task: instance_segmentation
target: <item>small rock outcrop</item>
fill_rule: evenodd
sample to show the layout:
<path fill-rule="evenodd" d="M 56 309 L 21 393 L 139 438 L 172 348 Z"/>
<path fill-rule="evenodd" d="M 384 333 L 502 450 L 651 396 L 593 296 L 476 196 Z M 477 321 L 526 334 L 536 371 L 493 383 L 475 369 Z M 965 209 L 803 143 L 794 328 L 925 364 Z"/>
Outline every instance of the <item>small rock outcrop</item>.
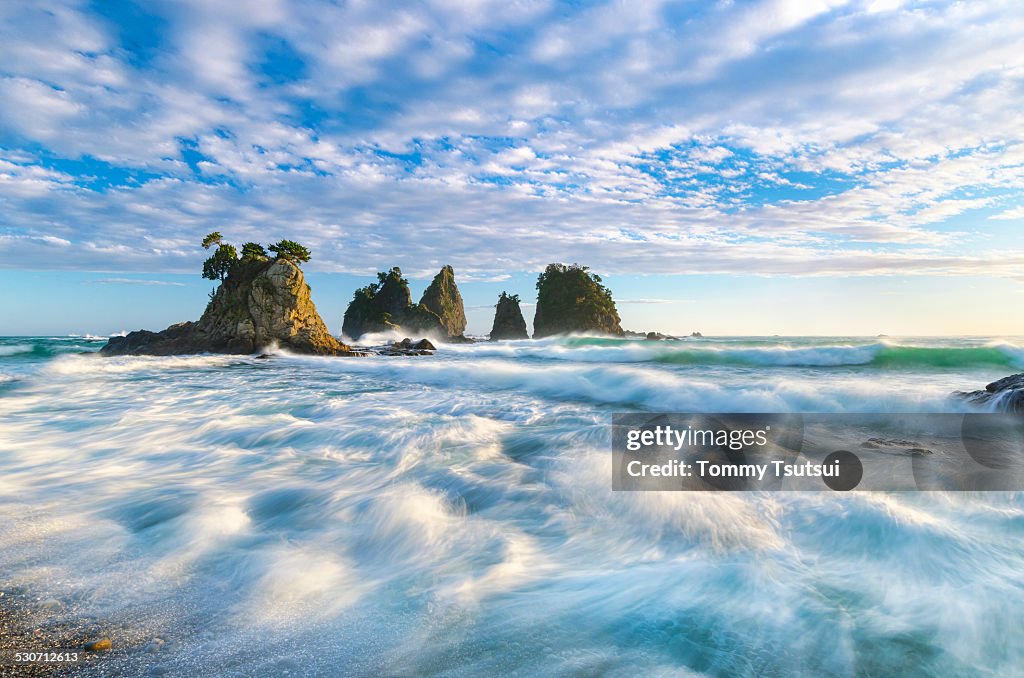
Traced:
<path fill-rule="evenodd" d="M 400 267 L 395 267 L 386 273 L 378 273 L 378 282 L 356 290 L 344 316 L 342 332 L 345 336 L 357 339 L 366 334 L 387 331 L 403 331 L 445 339 L 453 336 L 441 316 L 424 303 L 412 304 L 408 280 L 403 277 Z M 462 326 L 464 330 L 465 320 L 461 297 L 454 285 L 454 277 L 450 267 L 445 267 L 451 275 L 449 287 L 444 268 L 434 282 L 438 283 L 437 294 L 431 293 L 428 298 L 432 301 L 446 301 L 445 309 L 453 328 L 459 324 L 456 315 L 461 317 Z M 453 307 L 454 299 L 458 302 L 458 314 Z M 462 337 L 460 328 L 458 337 Z"/>
<path fill-rule="evenodd" d="M 953 395 L 963 398 L 976 405 L 986 405 L 999 412 L 1015 413 L 1019 414 L 1024 413 L 1024 372 L 1003 378 L 986 385 L 985 389 L 971 392 L 957 392 Z"/>
<path fill-rule="evenodd" d="M 518 295 L 509 295 L 503 291 L 498 300 L 489 340 L 518 339 L 529 339 L 526 323 L 520 307 L 520 300 Z"/>
<path fill-rule="evenodd" d="M 415 341 L 408 337 L 376 350 L 377 355 L 392 356 L 403 356 L 432 355 L 436 348 L 429 340 L 425 338 Z"/>
<path fill-rule="evenodd" d="M 273 344 L 294 352 L 325 355 L 354 355 L 350 348 L 331 335 L 311 300 L 309 287 L 299 266 L 286 258 L 271 259 L 258 256 L 244 258 L 235 262 L 198 321 L 175 324 L 160 332 L 136 331 L 124 337 L 114 337 L 99 351 L 103 355 L 173 355 L 205 352 L 235 354 L 249 354 Z"/>
<path fill-rule="evenodd" d="M 582 332 L 624 336 L 617 310 L 610 291 L 596 274 L 590 273 L 588 267 L 576 265 L 550 264 L 537 279 L 538 298 L 534 322 L 534 339 L 559 334 Z"/>
<path fill-rule="evenodd" d="M 453 268 L 449 265 L 445 265 L 436 276 L 424 292 L 420 300 L 420 305 L 437 315 L 450 337 L 460 337 L 464 335 L 467 323 L 463 301 L 455 280 Z"/>

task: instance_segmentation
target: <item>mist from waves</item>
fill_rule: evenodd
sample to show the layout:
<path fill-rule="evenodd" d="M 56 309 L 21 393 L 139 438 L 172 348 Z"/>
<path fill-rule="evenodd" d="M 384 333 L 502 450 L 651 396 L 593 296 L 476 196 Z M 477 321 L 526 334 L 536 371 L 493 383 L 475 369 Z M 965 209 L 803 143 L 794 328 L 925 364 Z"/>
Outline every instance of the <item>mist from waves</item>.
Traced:
<path fill-rule="evenodd" d="M 347 674 L 442 675 L 691 675 L 904 673 L 1013 675 L 1024 660 L 1024 497 L 1020 493 L 708 494 L 610 492 L 609 421 L 615 411 L 949 411 L 966 407 L 948 395 L 1008 374 L 1007 365 L 982 357 L 991 350 L 1017 361 L 1013 340 L 746 339 L 652 342 L 579 338 L 441 347 L 434 357 L 341 359 L 277 355 L 270 359 L 230 356 L 101 359 L 87 354 L 102 344 L 85 338 L 0 339 L 0 408 L 0 506 L 9 519 L 0 525 L 0 587 L 58 601 L 57 619 L 93 618 L 131 638 L 128 653 L 103 670 L 201 672 L 217 675 Z M 894 347 L 968 353 L 894 365 L 877 358 Z M 142 649 L 155 636 L 167 641 L 157 654 Z"/>

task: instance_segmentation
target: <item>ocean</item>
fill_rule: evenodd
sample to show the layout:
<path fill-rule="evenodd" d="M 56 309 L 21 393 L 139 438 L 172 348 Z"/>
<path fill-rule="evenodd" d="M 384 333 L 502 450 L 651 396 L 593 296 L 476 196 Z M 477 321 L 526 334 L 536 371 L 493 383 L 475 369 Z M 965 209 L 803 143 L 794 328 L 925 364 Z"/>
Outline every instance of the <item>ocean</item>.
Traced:
<path fill-rule="evenodd" d="M 349 358 L 290 356 L 97 357 L 104 340 L 87 337 L 0 338 L 0 592 L 24 605 L 42 635 L 75 629 L 112 638 L 115 651 L 81 668 L 96 675 L 615 676 L 1024 675 L 1024 493 L 612 492 L 609 425 L 615 412 L 957 412 L 971 407 L 949 396 L 1024 369 L 1024 341 L 1012 338 L 708 338 L 669 342 L 583 337 L 441 346 L 434 356 Z"/>

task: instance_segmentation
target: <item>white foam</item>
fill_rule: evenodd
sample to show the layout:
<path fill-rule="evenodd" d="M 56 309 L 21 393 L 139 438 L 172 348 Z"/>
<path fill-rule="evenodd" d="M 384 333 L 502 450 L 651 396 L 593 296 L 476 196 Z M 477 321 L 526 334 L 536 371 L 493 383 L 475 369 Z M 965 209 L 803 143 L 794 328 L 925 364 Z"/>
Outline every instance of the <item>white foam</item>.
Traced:
<path fill-rule="evenodd" d="M 35 347 L 31 344 L 14 344 L 10 345 L 0 345 L 0 357 L 17 355 L 21 354 L 32 353 Z"/>

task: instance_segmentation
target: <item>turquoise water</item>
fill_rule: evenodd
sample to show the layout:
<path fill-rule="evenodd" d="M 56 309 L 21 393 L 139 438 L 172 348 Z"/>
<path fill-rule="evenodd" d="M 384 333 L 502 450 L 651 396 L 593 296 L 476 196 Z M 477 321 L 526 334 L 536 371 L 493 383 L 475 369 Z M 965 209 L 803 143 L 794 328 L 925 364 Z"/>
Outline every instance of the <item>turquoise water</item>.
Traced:
<path fill-rule="evenodd" d="M 128 652 L 104 665 L 108 674 L 157 672 L 226 675 L 714 675 L 1020 675 L 1024 664 L 1024 494 L 612 493 L 608 428 L 613 411 L 940 412 L 966 408 L 948 395 L 1024 369 L 1020 339 L 740 338 L 655 342 L 582 338 L 444 346 L 432 357 L 340 359 L 276 355 L 269 359 L 234 356 L 103 359 L 93 355 L 102 339 L 0 338 L 0 586 L 55 601 L 54 621 L 83 619 L 129 631 Z M 142 648 L 154 636 L 167 641 L 156 654 Z"/>

